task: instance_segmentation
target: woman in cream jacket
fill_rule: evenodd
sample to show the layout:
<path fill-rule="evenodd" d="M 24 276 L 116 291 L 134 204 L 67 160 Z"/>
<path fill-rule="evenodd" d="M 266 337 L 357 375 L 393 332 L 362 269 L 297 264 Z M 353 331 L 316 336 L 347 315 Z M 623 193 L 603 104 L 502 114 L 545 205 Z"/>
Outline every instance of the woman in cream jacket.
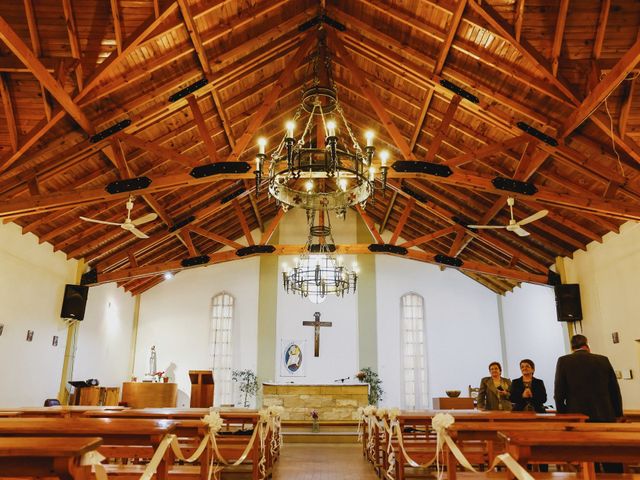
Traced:
<path fill-rule="evenodd" d="M 511 381 L 501 376 L 502 369 L 500 363 L 496 362 L 492 362 L 489 366 L 490 377 L 485 377 L 481 380 L 477 398 L 477 408 L 481 410 L 493 410 L 512 411 L 512 405 L 510 401 L 511 385 Z"/>

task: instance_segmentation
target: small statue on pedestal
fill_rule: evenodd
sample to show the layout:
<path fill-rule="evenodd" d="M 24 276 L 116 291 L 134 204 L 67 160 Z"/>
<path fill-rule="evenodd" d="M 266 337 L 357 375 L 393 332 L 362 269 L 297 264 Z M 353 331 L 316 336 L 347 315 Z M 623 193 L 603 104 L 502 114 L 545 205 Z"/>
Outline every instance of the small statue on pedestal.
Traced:
<path fill-rule="evenodd" d="M 149 375 L 153 376 L 154 375 L 156 374 L 157 370 L 157 357 L 155 345 L 151 347 L 151 350 L 149 362 Z"/>

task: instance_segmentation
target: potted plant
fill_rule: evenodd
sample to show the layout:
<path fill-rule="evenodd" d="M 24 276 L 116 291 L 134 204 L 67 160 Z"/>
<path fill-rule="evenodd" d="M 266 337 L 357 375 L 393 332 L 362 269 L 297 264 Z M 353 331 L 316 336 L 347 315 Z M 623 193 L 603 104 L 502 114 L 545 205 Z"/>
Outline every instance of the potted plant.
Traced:
<path fill-rule="evenodd" d="M 319 415 L 318 410 L 315 409 L 311 410 L 310 415 L 312 419 L 312 432 L 316 433 L 319 432 Z"/>
<path fill-rule="evenodd" d="M 232 380 L 239 383 L 239 390 L 244 394 L 243 405 L 245 407 L 249 407 L 249 398 L 255 396 L 259 388 L 256 374 L 251 369 L 246 369 L 242 370 L 232 370 Z"/>
<path fill-rule="evenodd" d="M 361 370 L 356 374 L 356 378 L 364 383 L 368 383 L 369 385 L 368 401 L 370 405 L 378 405 L 378 403 L 382 398 L 384 391 L 382 387 L 382 383 L 377 373 L 368 367 L 359 369 Z"/>

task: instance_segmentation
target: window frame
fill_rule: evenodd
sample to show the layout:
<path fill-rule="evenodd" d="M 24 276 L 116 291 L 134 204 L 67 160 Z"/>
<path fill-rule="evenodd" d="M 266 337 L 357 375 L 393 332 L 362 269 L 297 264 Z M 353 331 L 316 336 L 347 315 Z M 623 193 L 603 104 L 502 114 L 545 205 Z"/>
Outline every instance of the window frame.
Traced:
<path fill-rule="evenodd" d="M 236 314 L 236 297 L 228 291 L 224 290 L 217 293 L 211 297 L 209 316 L 209 363 L 214 374 L 215 389 L 214 390 L 214 405 L 219 406 L 221 405 L 234 404 L 235 394 L 232 376 L 234 365 L 234 356 L 235 352 L 234 343 L 234 326 Z M 228 370 L 228 379 L 224 375 L 220 375 L 220 369 L 216 369 L 216 335 L 220 327 L 220 323 L 228 319 L 228 354 L 227 352 L 228 361 L 227 366 L 223 366 L 223 370 Z M 219 307 L 221 310 L 219 321 L 214 315 L 216 306 L 216 300 L 220 298 L 222 299 Z M 230 308 L 230 315 L 227 317 L 223 316 L 225 308 Z M 230 300 L 230 304 L 224 303 L 227 296 Z"/>
<path fill-rule="evenodd" d="M 402 409 L 425 409 L 430 407 L 429 394 L 430 389 L 429 382 L 427 338 L 427 330 L 425 301 L 424 296 L 414 291 L 409 291 L 400 296 L 399 307 L 400 312 L 399 319 L 400 340 L 401 400 Z M 410 296 L 416 296 L 420 301 L 422 331 L 422 346 L 421 367 L 424 372 L 424 390 L 418 393 L 414 387 L 414 397 L 421 393 L 424 401 L 422 402 L 414 401 L 414 405 L 409 406 L 407 400 L 406 377 L 406 358 L 407 346 L 405 334 L 405 304 L 404 299 Z M 410 308 L 417 308 L 414 304 Z M 414 354 L 412 358 L 417 358 Z"/>

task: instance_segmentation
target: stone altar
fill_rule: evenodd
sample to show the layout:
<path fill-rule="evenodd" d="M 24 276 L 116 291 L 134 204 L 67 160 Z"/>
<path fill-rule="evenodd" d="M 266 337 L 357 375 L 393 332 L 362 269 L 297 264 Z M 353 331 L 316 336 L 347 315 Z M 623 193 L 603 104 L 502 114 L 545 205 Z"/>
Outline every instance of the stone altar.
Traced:
<path fill-rule="evenodd" d="M 357 409 L 368 405 L 368 384 L 359 383 L 307 384 L 295 384 L 263 383 L 263 407 L 277 405 L 286 408 L 281 419 L 286 420 L 311 421 L 310 411 L 314 409 L 318 412 L 320 422 L 332 420 L 358 420 Z"/>

